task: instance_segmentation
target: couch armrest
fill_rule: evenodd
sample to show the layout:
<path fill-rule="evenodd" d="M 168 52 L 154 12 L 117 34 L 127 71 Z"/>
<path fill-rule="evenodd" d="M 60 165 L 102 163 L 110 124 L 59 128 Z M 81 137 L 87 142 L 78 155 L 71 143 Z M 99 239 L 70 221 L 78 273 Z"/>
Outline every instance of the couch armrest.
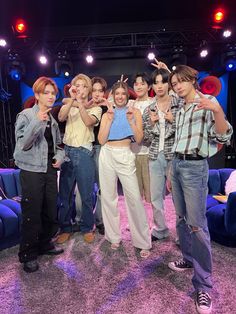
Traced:
<path fill-rule="evenodd" d="M 226 230 L 233 235 L 236 235 L 236 192 L 233 192 L 229 194 L 225 212 L 224 219 Z"/>

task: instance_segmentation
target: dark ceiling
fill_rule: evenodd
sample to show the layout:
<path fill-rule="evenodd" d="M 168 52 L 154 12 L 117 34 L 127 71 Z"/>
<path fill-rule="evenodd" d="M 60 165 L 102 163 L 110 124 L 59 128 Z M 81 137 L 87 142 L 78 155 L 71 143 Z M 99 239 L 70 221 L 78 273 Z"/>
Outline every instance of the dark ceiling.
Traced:
<path fill-rule="evenodd" d="M 197 19 L 198 23 L 207 22 L 210 18 L 211 13 L 215 7 L 219 5 L 226 8 L 228 15 L 232 15 L 233 10 L 235 15 L 236 0 L 230 0 L 219 1 L 213 0 L 185 0 L 173 1 L 167 0 L 155 1 L 151 0 L 147 1 L 141 0 L 109 0 L 92 0 L 88 1 L 84 0 L 70 1 L 56 0 L 33 0 L 1 0 L 0 5 L 0 24 L 1 28 L 6 27 L 13 22 L 15 18 L 20 17 L 25 18 L 29 24 L 36 28 L 58 26 L 84 25 L 93 24 L 115 23 L 171 20 L 172 19 L 177 20 L 181 23 L 182 19 Z"/>
<path fill-rule="evenodd" d="M 224 8 L 227 14 L 226 19 L 227 23 L 236 34 L 235 24 L 236 0 L 191 0 L 176 1 L 164 0 L 159 1 L 129 0 L 99 0 L 79 0 L 75 1 L 47 0 L 0 0 L 0 35 L 9 34 L 11 48 L 15 49 L 22 55 L 39 48 L 43 47 L 52 54 L 65 50 L 73 57 L 90 48 L 99 52 L 101 58 L 105 59 L 111 57 L 117 58 L 124 57 L 137 57 L 152 44 L 166 55 L 176 46 L 184 46 L 188 53 L 192 53 L 201 43 L 206 42 L 214 45 L 214 49 L 221 49 L 225 44 L 219 30 L 212 29 L 212 17 L 214 9 L 219 6 Z M 19 17 L 24 18 L 28 24 L 28 37 L 24 40 L 18 40 L 12 30 L 13 22 Z"/>

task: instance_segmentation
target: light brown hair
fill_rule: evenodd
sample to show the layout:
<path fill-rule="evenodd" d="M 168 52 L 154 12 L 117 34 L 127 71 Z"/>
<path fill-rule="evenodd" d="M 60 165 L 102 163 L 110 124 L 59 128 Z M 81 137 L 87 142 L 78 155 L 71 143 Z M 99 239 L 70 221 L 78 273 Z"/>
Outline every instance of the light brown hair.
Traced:
<path fill-rule="evenodd" d="M 89 94 L 91 93 L 92 89 L 92 85 L 91 80 L 87 75 L 83 74 L 79 74 L 77 75 L 72 79 L 71 84 L 74 85 L 75 85 L 77 80 L 83 80 L 87 86 L 89 90 Z"/>
<path fill-rule="evenodd" d="M 35 82 L 32 87 L 34 94 L 36 94 L 43 93 L 47 85 L 52 85 L 54 89 L 56 94 L 58 93 L 58 88 L 55 82 L 55 81 L 50 78 L 46 77 L 39 77 Z"/>
<path fill-rule="evenodd" d="M 194 88 L 199 89 L 199 86 L 197 82 L 198 71 L 186 65 L 177 65 L 175 70 L 172 71 L 169 76 L 169 84 L 173 90 L 172 82 L 171 81 L 173 76 L 175 75 L 177 76 L 177 80 L 181 82 L 189 82 L 193 81 L 194 82 L 193 84 Z"/>

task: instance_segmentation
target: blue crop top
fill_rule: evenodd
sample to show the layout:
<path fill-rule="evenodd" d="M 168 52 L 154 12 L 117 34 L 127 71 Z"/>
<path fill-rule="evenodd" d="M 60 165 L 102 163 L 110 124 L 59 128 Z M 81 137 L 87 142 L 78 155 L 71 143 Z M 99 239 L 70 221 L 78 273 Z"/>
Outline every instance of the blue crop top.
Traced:
<path fill-rule="evenodd" d="M 130 126 L 128 121 L 126 117 L 126 112 L 128 108 L 126 107 L 122 108 L 115 108 L 114 113 L 114 117 L 110 130 L 108 137 L 108 140 L 120 140 L 131 137 L 134 135 L 132 128 Z"/>

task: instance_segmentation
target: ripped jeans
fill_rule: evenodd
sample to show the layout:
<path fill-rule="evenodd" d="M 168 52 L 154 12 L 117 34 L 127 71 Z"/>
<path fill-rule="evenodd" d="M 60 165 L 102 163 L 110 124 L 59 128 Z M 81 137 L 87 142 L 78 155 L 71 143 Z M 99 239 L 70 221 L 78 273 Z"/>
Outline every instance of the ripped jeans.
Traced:
<path fill-rule="evenodd" d="M 208 164 L 207 159 L 199 160 L 181 160 L 176 158 L 172 161 L 171 178 L 173 199 L 177 216 L 177 230 L 180 242 L 180 246 L 184 260 L 193 266 L 194 272 L 192 280 L 193 285 L 196 290 L 200 290 L 209 291 L 212 287 L 212 280 L 211 276 L 212 272 L 212 261 L 210 239 L 207 223 L 206 212 L 206 199 L 208 191 Z"/>

